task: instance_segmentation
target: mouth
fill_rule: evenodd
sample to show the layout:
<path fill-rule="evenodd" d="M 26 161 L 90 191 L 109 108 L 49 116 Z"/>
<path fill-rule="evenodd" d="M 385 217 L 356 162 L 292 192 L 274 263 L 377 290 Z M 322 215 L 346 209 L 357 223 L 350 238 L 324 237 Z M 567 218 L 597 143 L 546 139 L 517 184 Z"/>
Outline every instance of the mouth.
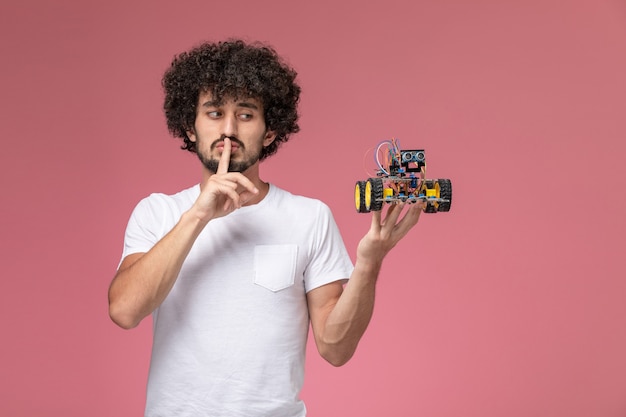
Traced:
<path fill-rule="evenodd" d="M 234 152 L 240 148 L 241 147 L 237 144 L 231 141 L 231 152 Z M 216 147 L 219 151 L 223 151 L 224 149 L 224 142 L 222 141 L 217 144 Z"/>
<path fill-rule="evenodd" d="M 239 140 L 235 138 L 230 138 L 231 148 L 231 153 L 235 152 L 240 149 L 243 148 L 243 144 L 239 142 Z M 214 149 L 216 148 L 220 153 L 223 152 L 224 148 L 224 140 L 222 139 L 218 139 L 213 143 L 212 148 Z"/>

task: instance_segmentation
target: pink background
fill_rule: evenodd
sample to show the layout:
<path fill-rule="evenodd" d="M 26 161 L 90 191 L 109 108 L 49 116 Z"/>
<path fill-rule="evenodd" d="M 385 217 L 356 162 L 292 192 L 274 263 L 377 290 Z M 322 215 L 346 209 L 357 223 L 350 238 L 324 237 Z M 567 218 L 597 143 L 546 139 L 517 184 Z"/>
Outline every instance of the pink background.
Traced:
<path fill-rule="evenodd" d="M 374 167 L 366 153 L 381 140 L 396 136 L 404 146 L 426 148 L 430 177 L 452 178 L 455 196 L 450 214 L 425 215 L 418 226 L 387 259 L 379 286 L 375 316 L 353 360 L 343 368 L 331 368 L 310 348 L 304 394 L 311 416 L 570 416 L 626 416 L 625 158 L 626 154 L 626 2 L 616 0 L 544 1 L 442 0 L 163 2 L 146 1 L 4 0 L 0 6 L 1 189 L 0 416 L 141 416 L 151 340 L 150 319 L 128 333 L 114 326 L 107 316 L 106 291 L 120 257 L 125 224 L 136 201 L 154 191 L 173 192 L 199 181 L 199 165 L 166 131 L 161 109 L 160 77 L 173 55 L 203 40 L 238 36 L 270 42 L 298 71 L 303 90 L 301 132 L 262 168 L 264 178 L 298 193 L 320 198 L 331 206 L 352 254 L 370 219 L 354 212 L 353 185 Z"/>

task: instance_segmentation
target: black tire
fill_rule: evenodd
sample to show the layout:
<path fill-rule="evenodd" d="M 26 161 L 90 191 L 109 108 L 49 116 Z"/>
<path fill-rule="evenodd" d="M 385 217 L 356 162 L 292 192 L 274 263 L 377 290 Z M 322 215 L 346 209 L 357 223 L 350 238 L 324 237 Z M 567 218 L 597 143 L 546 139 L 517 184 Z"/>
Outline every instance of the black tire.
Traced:
<path fill-rule="evenodd" d="M 433 203 L 428 202 L 425 208 L 424 207 L 424 212 L 427 213 L 436 213 L 437 211 L 437 209 Z"/>
<path fill-rule="evenodd" d="M 366 181 L 358 181 L 355 186 L 355 201 L 356 209 L 358 213 L 366 213 L 370 210 L 366 207 L 365 200 L 365 187 Z"/>
<path fill-rule="evenodd" d="M 442 212 L 448 212 L 450 209 L 452 201 L 452 187 L 451 180 L 447 179 L 438 179 L 437 181 L 439 185 L 440 191 L 440 198 L 445 199 L 450 201 L 446 202 L 439 202 L 437 211 Z"/>
<path fill-rule="evenodd" d="M 381 211 L 383 204 L 383 182 L 382 178 L 370 178 L 368 181 L 370 184 L 371 193 L 370 198 L 370 204 L 369 211 Z"/>

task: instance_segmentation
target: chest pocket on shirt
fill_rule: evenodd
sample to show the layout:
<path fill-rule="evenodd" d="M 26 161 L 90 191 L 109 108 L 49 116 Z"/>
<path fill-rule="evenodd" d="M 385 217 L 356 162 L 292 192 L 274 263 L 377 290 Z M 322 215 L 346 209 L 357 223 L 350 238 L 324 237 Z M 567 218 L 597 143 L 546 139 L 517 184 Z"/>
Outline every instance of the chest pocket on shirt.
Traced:
<path fill-rule="evenodd" d="M 259 245 L 255 247 L 254 259 L 255 265 L 255 276 L 254 283 L 272 291 L 276 292 L 294 285 L 295 277 L 298 246 L 294 244 L 284 244 L 282 245 Z"/>

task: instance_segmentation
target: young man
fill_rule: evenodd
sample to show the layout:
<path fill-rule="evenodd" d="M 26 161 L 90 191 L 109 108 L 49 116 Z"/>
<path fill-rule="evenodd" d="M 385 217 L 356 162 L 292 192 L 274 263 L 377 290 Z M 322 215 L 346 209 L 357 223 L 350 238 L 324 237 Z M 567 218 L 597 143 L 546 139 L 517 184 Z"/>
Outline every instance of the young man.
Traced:
<path fill-rule="evenodd" d="M 291 194 L 261 180 L 258 165 L 299 129 L 297 107 L 300 91 L 295 81 L 296 75 L 269 46 L 233 41 L 204 44 L 176 57 L 164 77 L 165 112 L 170 132 L 184 140 L 183 148 L 196 153 L 202 164 L 202 179 L 198 185 L 174 195 L 153 194 L 140 202 L 133 212 L 126 231 L 123 259 L 109 289 L 109 312 L 114 322 L 126 329 L 135 327 L 145 316 L 153 315 L 154 338 L 147 392 L 146 416 L 305 416 L 306 410 L 298 396 L 303 382 L 304 360 L 309 321 L 319 354 L 336 367 L 350 360 L 371 318 L 377 278 L 384 257 L 417 222 L 423 206 L 409 206 L 402 217 L 403 205 L 390 205 L 384 220 L 379 212 L 373 212 L 371 228 L 359 243 L 354 266 L 349 257 L 328 207 L 319 201 Z"/>

